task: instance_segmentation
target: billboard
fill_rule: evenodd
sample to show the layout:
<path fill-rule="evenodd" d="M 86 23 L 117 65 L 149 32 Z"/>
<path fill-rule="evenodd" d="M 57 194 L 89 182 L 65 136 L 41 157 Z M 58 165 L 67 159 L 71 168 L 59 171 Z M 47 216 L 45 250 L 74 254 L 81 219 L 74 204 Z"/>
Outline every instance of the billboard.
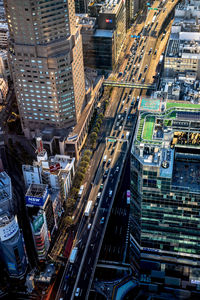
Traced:
<path fill-rule="evenodd" d="M 16 234 L 19 229 L 16 219 L 14 218 L 10 223 L 5 225 L 6 226 L 0 227 L 0 239 L 2 242 L 7 240 L 11 238 Z"/>
<path fill-rule="evenodd" d="M 37 217 L 33 222 L 33 228 L 35 232 L 41 231 L 40 230 L 41 228 L 44 223 L 44 218 L 42 214 L 38 216 Z"/>
<path fill-rule="evenodd" d="M 61 167 L 59 163 L 57 163 L 55 164 L 50 166 L 50 172 L 54 172 L 60 169 Z"/>
<path fill-rule="evenodd" d="M 27 207 L 28 206 L 30 205 L 31 206 L 38 206 L 43 207 L 44 204 L 49 194 L 48 191 L 48 190 L 47 188 L 43 196 L 41 197 L 32 196 L 26 195 L 25 198 Z"/>

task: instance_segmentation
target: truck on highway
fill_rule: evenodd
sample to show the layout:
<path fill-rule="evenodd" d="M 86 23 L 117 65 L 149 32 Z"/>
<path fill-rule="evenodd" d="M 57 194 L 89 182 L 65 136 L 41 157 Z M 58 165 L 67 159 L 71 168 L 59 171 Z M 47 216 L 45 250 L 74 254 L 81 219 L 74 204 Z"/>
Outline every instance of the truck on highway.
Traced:
<path fill-rule="evenodd" d="M 72 250 L 71 255 L 70 253 L 70 258 L 69 259 L 70 263 L 74 263 L 75 262 L 78 251 L 78 247 L 74 247 Z"/>
<path fill-rule="evenodd" d="M 89 216 L 91 209 L 92 205 L 92 201 L 88 201 L 88 202 L 86 206 L 86 210 L 85 208 L 84 214 L 85 216 Z"/>

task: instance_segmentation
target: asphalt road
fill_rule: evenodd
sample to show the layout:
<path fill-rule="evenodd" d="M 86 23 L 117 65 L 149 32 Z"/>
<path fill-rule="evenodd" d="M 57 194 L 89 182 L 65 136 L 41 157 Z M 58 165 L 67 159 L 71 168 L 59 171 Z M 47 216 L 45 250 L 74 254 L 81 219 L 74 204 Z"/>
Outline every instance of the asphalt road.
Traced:
<path fill-rule="evenodd" d="M 106 228 L 117 188 L 120 178 L 120 174 L 123 168 L 123 163 L 128 148 L 128 144 L 125 140 L 131 138 L 133 131 L 129 131 L 131 127 L 131 120 L 135 115 L 135 109 L 138 103 L 138 98 L 141 93 L 141 90 L 133 90 L 126 88 L 121 96 L 116 97 L 116 101 L 120 102 L 116 115 L 111 131 L 108 135 L 114 137 L 117 141 L 106 141 L 106 146 L 103 157 L 106 155 L 105 163 L 102 159 L 99 165 L 88 199 L 93 201 L 93 207 L 89 216 L 87 217 L 83 215 L 80 224 L 74 246 L 78 247 L 78 253 L 74 263 L 68 263 L 64 273 L 58 296 L 64 299 L 87 299 L 92 282 L 96 264 L 98 259 Z M 145 82 L 145 77 L 152 60 L 152 56 L 155 56 L 155 48 L 157 37 L 152 37 L 151 33 L 157 23 L 149 24 L 156 12 L 150 11 L 147 16 L 147 20 L 143 26 L 149 26 L 149 30 L 148 34 L 139 40 L 132 41 L 127 48 L 128 59 L 125 62 L 122 78 L 119 80 L 135 80 L 139 82 Z M 166 16 L 165 13 L 160 12 L 157 17 L 160 27 Z M 107 113 L 108 115 L 114 111 L 111 107 Z M 167 5 L 174 5 L 175 1 L 172 3 L 167 1 Z M 155 6 L 160 4 L 157 0 L 153 5 Z M 92 226 L 88 229 L 89 223 Z M 102 194 L 98 198 L 98 193 Z"/>

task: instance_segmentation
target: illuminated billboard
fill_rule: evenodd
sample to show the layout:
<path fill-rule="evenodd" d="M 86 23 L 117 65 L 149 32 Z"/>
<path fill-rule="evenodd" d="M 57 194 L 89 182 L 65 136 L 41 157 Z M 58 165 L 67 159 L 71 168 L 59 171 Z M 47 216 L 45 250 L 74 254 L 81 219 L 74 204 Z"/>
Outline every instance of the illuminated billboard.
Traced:
<path fill-rule="evenodd" d="M 42 197 L 32 196 L 27 195 L 25 196 L 26 204 L 27 205 L 34 206 L 38 206 L 43 207 L 44 204 L 49 194 L 48 191 L 48 190 L 47 188 L 45 192 Z"/>

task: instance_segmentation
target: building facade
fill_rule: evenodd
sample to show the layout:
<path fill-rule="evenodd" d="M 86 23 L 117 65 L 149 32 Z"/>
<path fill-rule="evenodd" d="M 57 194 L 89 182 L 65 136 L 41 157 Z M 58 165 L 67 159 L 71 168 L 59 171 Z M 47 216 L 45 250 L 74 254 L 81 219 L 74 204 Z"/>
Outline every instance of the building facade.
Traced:
<path fill-rule="evenodd" d="M 185 0 L 180 3 L 176 8 L 174 21 L 172 25 L 171 33 L 168 44 L 164 62 L 164 75 L 169 78 L 180 77 L 184 75 L 191 73 L 198 79 L 200 79 L 200 36 L 199 29 L 200 15 L 200 11 L 199 2 L 197 5 L 197 1 L 191 1 Z"/>
<path fill-rule="evenodd" d="M 200 212 L 199 208 L 200 200 L 200 150 L 200 124 L 199 119 L 200 109 L 191 104 L 188 108 L 184 108 L 177 102 L 164 102 L 160 100 L 149 99 L 142 99 L 140 104 L 140 113 L 131 153 L 131 189 L 132 193 L 130 223 L 132 264 L 140 270 L 140 278 L 142 282 L 154 283 L 161 286 L 170 286 L 179 289 L 198 290 L 200 271 L 199 261 L 200 255 L 200 243 L 199 224 Z M 148 110 L 147 103 L 151 103 Z"/>
<path fill-rule="evenodd" d="M 20 231 L 18 224 L 17 217 L 11 217 L 9 214 L 5 213 L 0 216 L 0 255 L 10 277 L 17 278 L 22 277 L 25 273 L 27 269 L 27 263 L 28 263 L 25 250 L 25 247 L 22 234 Z"/>
<path fill-rule="evenodd" d="M 0 172 L 0 212 L 8 212 L 12 214 L 14 209 L 13 196 L 11 180 L 10 178 L 5 171 L 1 171 L 3 172 Z"/>
<path fill-rule="evenodd" d="M 64 200 L 66 200 L 68 194 L 71 187 L 73 178 L 75 174 L 75 158 L 71 158 L 65 155 L 58 155 L 52 156 L 48 158 L 47 153 L 43 147 L 39 149 L 38 145 L 38 150 L 37 161 L 34 161 L 33 165 L 23 165 L 22 168 L 24 179 L 25 185 L 27 189 L 31 183 L 37 184 L 47 184 L 49 188 L 55 189 L 59 190 L 61 197 L 62 204 Z M 42 146 L 42 143 L 40 138 L 36 139 L 40 141 Z"/>
<path fill-rule="evenodd" d="M 51 127 L 58 130 L 75 125 L 79 119 L 84 105 L 85 95 L 85 87 L 84 72 L 82 50 L 82 41 L 79 28 L 75 25 L 75 17 L 74 0 L 44 1 L 28 0 L 22 1 L 18 0 L 8 1 L 4 2 L 10 35 L 9 42 L 9 54 L 14 84 L 23 130 L 27 137 L 33 136 L 46 127 Z"/>
<path fill-rule="evenodd" d="M 103 62 L 103 66 L 102 69 L 114 69 L 117 63 L 125 39 L 127 26 L 126 22 L 127 18 L 126 13 L 126 5 L 123 0 L 113 1 L 115 2 L 110 1 L 101 3 L 102 2 L 91 2 L 88 6 L 88 10 L 90 17 L 97 17 L 97 28 L 98 28 L 94 34 L 93 41 L 94 47 L 94 52 L 98 60 L 96 64 L 101 68 L 101 62 Z M 110 57 L 110 61 L 107 54 L 104 53 L 109 53 Z M 109 67 L 105 67 L 108 61 Z M 104 55 L 106 56 L 104 61 L 103 59 Z"/>
<path fill-rule="evenodd" d="M 40 260 L 45 260 L 50 244 L 51 235 L 55 228 L 55 223 L 53 205 L 50 192 L 49 194 L 48 186 L 43 184 L 31 184 L 28 189 L 25 196 L 26 204 L 27 209 L 31 227 L 33 239 L 38 258 Z"/>

